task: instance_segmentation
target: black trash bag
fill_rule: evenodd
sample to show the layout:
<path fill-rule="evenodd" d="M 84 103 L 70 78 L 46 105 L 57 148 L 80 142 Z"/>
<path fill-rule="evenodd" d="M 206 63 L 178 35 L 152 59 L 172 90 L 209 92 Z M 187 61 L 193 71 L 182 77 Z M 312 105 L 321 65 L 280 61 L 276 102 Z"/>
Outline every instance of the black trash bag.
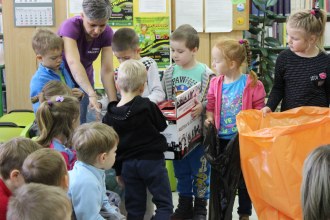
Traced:
<path fill-rule="evenodd" d="M 210 124 L 207 129 L 207 132 L 204 141 L 203 145 L 205 148 L 205 156 L 211 165 L 210 191 L 209 214 L 209 220 L 232 220 L 232 212 L 236 194 L 239 181 L 241 174 L 240 160 L 239 143 L 238 135 L 232 138 L 224 149 L 221 149 L 219 139 L 217 135 L 217 130 L 213 124 Z"/>

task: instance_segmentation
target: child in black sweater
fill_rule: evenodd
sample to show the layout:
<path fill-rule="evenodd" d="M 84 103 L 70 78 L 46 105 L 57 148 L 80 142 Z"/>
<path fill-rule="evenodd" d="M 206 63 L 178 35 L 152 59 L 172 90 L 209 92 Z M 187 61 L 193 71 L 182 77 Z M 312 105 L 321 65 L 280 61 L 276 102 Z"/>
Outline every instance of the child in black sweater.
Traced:
<path fill-rule="evenodd" d="M 140 62 L 136 60 L 127 60 L 120 65 L 116 85 L 121 94 L 121 100 L 109 103 L 107 113 L 103 119 L 103 123 L 113 127 L 118 134 L 120 139 L 117 150 L 116 162 L 114 166 L 119 184 L 125 184 L 125 204 L 128 214 L 126 219 L 142 220 L 146 209 L 146 189 L 148 188 L 153 196 L 153 201 L 157 207 L 155 215 L 153 219 L 169 219 L 173 211 L 172 196 L 163 153 L 167 148 L 167 143 L 165 137 L 160 132 L 164 130 L 167 126 L 165 118 L 157 106 L 147 98 L 141 97 L 147 78 L 147 73 L 144 65 Z"/>

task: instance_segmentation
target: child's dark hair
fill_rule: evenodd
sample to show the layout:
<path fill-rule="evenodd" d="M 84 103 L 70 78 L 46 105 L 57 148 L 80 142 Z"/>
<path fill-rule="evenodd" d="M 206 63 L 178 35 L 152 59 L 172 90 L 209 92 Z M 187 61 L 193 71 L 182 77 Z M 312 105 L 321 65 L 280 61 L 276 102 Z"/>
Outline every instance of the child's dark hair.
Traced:
<path fill-rule="evenodd" d="M 133 29 L 129 28 L 120 28 L 114 33 L 112 41 L 112 50 L 116 52 L 124 51 L 129 50 L 133 50 L 138 48 L 139 46 L 139 38 L 137 34 Z"/>
<path fill-rule="evenodd" d="M 24 161 L 28 155 L 37 150 L 42 148 L 40 145 L 30 139 L 21 137 L 17 137 L 12 139 L 7 142 L 0 145 L 0 174 L 1 176 L 4 180 L 9 179 L 11 171 L 15 169 L 20 170 Z"/>
<path fill-rule="evenodd" d="M 93 165 L 96 161 L 98 155 L 103 153 L 107 153 L 114 147 L 118 144 L 119 140 L 118 135 L 113 128 L 105 124 L 98 122 L 94 122 L 90 123 L 86 123 L 79 126 L 76 130 L 73 136 L 72 141 L 73 146 L 76 150 L 78 160 L 88 164 Z"/>
<path fill-rule="evenodd" d="M 233 39 L 223 38 L 224 39 L 220 39 L 216 42 L 215 47 L 218 48 L 223 55 L 227 61 L 235 61 L 240 68 L 245 62 L 247 64 L 247 68 L 249 68 L 251 61 L 251 53 L 248 41 L 244 39 L 242 40 L 237 40 Z M 250 70 L 249 69 L 249 74 L 252 79 L 252 81 L 251 86 L 255 86 L 257 83 L 258 78 L 256 73 L 254 71 Z"/>
<path fill-rule="evenodd" d="M 64 83 L 60 81 L 55 80 L 51 80 L 45 84 L 41 92 L 37 95 L 33 97 L 31 97 L 31 100 L 32 104 L 39 102 L 41 103 L 46 100 L 47 100 L 51 97 L 57 95 L 65 95 L 72 96 L 72 90 Z"/>
<path fill-rule="evenodd" d="M 36 55 L 40 55 L 43 56 L 47 54 L 47 52 L 57 50 L 63 50 L 64 46 L 64 43 L 62 38 L 50 30 L 43 28 L 38 28 L 32 39 L 32 47 Z"/>
<path fill-rule="evenodd" d="M 291 27 L 291 28 L 295 28 L 304 30 L 307 34 L 309 36 L 314 34 L 317 38 L 317 46 L 322 50 L 324 50 L 324 38 L 325 28 L 327 20 L 327 14 L 324 10 L 316 8 L 317 9 L 305 10 L 301 10 L 294 13 L 289 16 L 287 20 L 287 25 Z"/>
<path fill-rule="evenodd" d="M 177 41 L 183 41 L 185 42 L 185 46 L 191 50 L 192 50 L 195 48 L 199 49 L 199 38 L 198 33 L 192 26 L 188 24 L 185 24 L 180 26 L 171 34 L 170 39 L 170 40 Z"/>
<path fill-rule="evenodd" d="M 53 138 L 60 135 L 64 136 L 67 142 L 62 144 L 70 146 L 71 142 L 71 138 L 73 133 L 74 127 L 74 123 L 76 123 L 76 120 L 79 120 L 79 102 L 76 97 L 68 96 L 54 96 L 47 100 L 49 101 L 44 101 L 39 107 L 36 114 L 36 118 L 38 126 L 40 130 L 40 135 L 37 140 L 38 143 L 45 147 L 49 147 L 50 144 Z"/>
<path fill-rule="evenodd" d="M 68 174 L 65 161 L 63 157 L 60 153 L 53 149 L 48 148 L 44 148 L 36 151 L 30 154 L 25 160 L 22 166 L 22 174 L 26 183 L 30 183 L 30 182 L 46 184 L 46 185 L 61 186 L 64 177 Z"/>

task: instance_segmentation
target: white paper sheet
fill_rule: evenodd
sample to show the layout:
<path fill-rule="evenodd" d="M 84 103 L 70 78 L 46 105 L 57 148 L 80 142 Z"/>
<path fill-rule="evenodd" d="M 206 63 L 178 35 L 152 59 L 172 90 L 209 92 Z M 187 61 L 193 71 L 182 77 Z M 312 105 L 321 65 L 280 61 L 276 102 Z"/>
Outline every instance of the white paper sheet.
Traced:
<path fill-rule="evenodd" d="M 144 13 L 144 12 L 153 13 L 166 13 L 166 0 L 139 0 L 139 12 Z"/>
<path fill-rule="evenodd" d="M 83 11 L 82 6 L 82 2 L 84 1 L 80 0 L 69 0 L 69 14 L 79 14 Z"/>
<path fill-rule="evenodd" d="M 176 27 L 178 27 L 183 24 L 189 24 L 193 26 L 197 31 L 198 32 L 203 32 L 203 0 L 176 0 L 175 5 L 176 3 Z"/>
<path fill-rule="evenodd" d="M 205 0 L 205 32 L 231 32 L 233 28 L 232 25 L 233 20 L 232 3 L 230 0 Z"/>

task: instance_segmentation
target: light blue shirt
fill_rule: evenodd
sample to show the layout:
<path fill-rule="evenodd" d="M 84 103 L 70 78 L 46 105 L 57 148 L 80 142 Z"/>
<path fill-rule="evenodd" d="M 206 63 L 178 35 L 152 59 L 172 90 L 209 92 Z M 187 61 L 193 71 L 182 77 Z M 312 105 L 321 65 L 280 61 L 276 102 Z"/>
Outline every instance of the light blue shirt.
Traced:
<path fill-rule="evenodd" d="M 111 206 L 106 195 L 105 178 L 105 171 L 97 168 L 93 166 L 80 161 L 77 161 L 71 171 L 69 171 L 69 186 L 68 195 L 71 199 L 75 215 L 78 220 L 99 220 L 104 219 L 100 214 L 101 209 L 107 211 L 111 213 L 117 212 L 114 207 Z"/>
<path fill-rule="evenodd" d="M 225 139 L 231 139 L 237 132 L 236 119 L 236 115 L 241 111 L 242 107 L 242 102 L 243 92 L 246 85 L 247 79 L 247 75 L 243 73 L 239 79 L 231 83 L 223 84 L 222 89 L 222 99 L 221 103 L 220 122 L 220 128 L 218 134 L 220 138 Z"/>

